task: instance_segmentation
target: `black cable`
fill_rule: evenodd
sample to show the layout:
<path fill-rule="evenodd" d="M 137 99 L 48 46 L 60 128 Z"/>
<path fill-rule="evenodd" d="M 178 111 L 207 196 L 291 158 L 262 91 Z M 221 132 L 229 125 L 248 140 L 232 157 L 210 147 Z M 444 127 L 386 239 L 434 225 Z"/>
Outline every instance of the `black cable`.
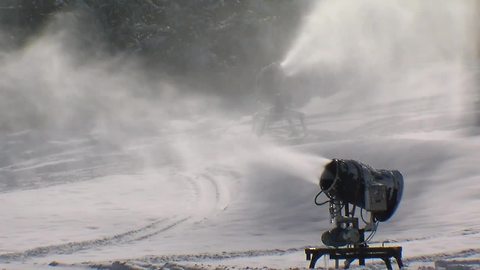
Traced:
<path fill-rule="evenodd" d="M 364 242 L 365 244 L 366 242 L 366 244 L 372 240 L 377 231 L 379 222 L 377 222 L 379 221 L 375 222 L 374 228 L 370 234 Z"/>
<path fill-rule="evenodd" d="M 362 220 L 365 224 L 369 224 L 368 223 L 365 219 L 363 215 L 363 207 L 360 211 L 360 215 Z"/>
<path fill-rule="evenodd" d="M 323 193 L 322 189 L 315 197 L 314 201 L 316 205 L 320 206 L 325 204 L 329 202 L 331 202 L 331 200 L 323 201 L 325 202 L 319 203 L 317 201 L 318 197 Z"/>

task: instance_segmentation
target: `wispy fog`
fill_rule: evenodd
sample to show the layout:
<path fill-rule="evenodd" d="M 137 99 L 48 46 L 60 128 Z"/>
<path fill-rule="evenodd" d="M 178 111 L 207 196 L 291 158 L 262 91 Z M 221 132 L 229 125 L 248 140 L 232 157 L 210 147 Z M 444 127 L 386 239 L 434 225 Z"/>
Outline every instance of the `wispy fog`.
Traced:
<path fill-rule="evenodd" d="M 69 45 L 77 39 L 66 29 L 57 29 L 56 27 L 51 30 L 47 28 L 42 35 L 31 40 L 25 47 L 10 53 L 2 59 L 1 71 L 3 75 L 1 80 L 2 94 L 2 129 L 17 130 L 32 128 L 49 129 L 68 132 L 73 130 L 92 131 L 107 131 L 142 132 L 146 130 L 158 130 L 168 126 L 167 119 L 185 117 L 201 113 L 206 109 L 216 107 L 215 97 L 197 97 L 193 90 L 187 92 L 182 85 L 174 85 L 160 75 L 154 77 L 136 63 L 135 58 L 88 55 L 83 52 L 77 52 L 77 48 Z M 60 21 L 72 19 L 68 17 L 59 17 Z M 180 97 L 181 89 L 185 94 Z M 88 52 L 95 48 L 87 48 Z"/>
<path fill-rule="evenodd" d="M 155 169 L 166 166 L 178 167 L 182 170 L 189 171 L 227 162 L 230 166 L 239 167 L 249 164 L 260 156 L 267 160 L 278 151 L 284 151 L 282 162 L 298 162 L 299 155 L 293 154 L 294 159 L 287 158 L 291 150 L 279 150 L 268 142 L 260 140 L 250 130 L 250 118 L 254 110 L 242 110 L 244 101 L 254 102 L 252 95 L 255 75 L 245 79 L 244 93 L 230 93 L 229 89 L 207 89 L 215 86 L 215 81 L 227 80 L 231 74 L 211 73 L 211 77 L 191 78 L 184 74 L 167 74 L 158 64 L 154 67 L 145 65 L 145 61 L 132 54 L 124 53 L 106 53 L 105 41 L 96 34 L 98 26 L 89 22 L 90 17 L 82 12 L 81 7 L 79 11 L 57 13 L 38 35 L 33 36 L 20 48 L 2 54 L 0 69 L 0 116 L 0 130 L 6 137 L 5 150 L 9 153 L 2 166 L 9 166 L 26 160 L 35 165 L 45 152 L 59 155 L 82 146 L 90 150 L 68 156 L 74 159 L 74 163 L 58 164 L 52 169 L 57 173 L 66 170 L 73 174 L 79 173 L 71 170 L 98 165 L 116 164 L 118 171 L 110 173 L 121 173 Z M 26 173 L 14 175 L 4 173 L 3 177 L 14 186 L 37 179 L 48 182 L 54 173 L 39 175 L 37 168 Z M 311 177 L 302 178 L 313 183 L 320 166 L 309 162 Z M 89 174 L 93 178 L 110 172 L 103 171 Z M 238 78 L 231 77 L 233 82 L 238 82 Z M 306 159 L 316 158 L 303 154 Z M 80 144 L 71 142 L 80 139 Z M 79 178 L 88 180 L 88 175 Z"/>

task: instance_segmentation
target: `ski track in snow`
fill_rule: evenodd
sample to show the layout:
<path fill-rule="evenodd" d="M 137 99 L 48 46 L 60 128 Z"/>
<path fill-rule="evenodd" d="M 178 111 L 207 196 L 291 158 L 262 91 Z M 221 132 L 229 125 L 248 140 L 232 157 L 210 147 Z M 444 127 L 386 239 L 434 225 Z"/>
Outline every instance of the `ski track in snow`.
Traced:
<path fill-rule="evenodd" d="M 23 260 L 36 257 L 43 257 L 55 254 L 72 254 L 79 251 L 106 246 L 118 244 L 128 244 L 137 241 L 141 241 L 176 228 L 176 227 L 190 219 L 190 217 L 185 217 L 181 218 L 169 218 L 156 221 L 143 227 L 122 233 L 97 239 L 77 242 L 66 243 L 64 244 L 33 248 L 22 252 L 9 253 L 5 254 L 0 254 L 0 261 L 6 262 L 16 260 Z"/>
<path fill-rule="evenodd" d="M 108 236 L 96 239 L 62 244 L 38 247 L 19 252 L 0 254 L 0 262 L 7 262 L 17 260 L 23 260 L 38 257 L 45 257 L 50 255 L 71 254 L 80 251 L 113 245 L 126 244 L 138 241 L 142 241 L 174 229 L 189 220 L 193 222 L 206 219 L 215 211 L 219 209 L 225 209 L 228 204 L 228 192 L 226 188 L 218 183 L 219 182 L 207 174 L 203 173 L 193 177 L 185 176 L 180 179 L 188 182 L 192 187 L 193 193 L 193 197 L 189 199 L 196 205 L 194 217 L 192 221 L 193 216 L 164 218 L 151 223 L 145 226 L 112 236 Z"/>
<path fill-rule="evenodd" d="M 206 173 L 201 173 L 194 176 L 184 176 L 179 179 L 185 181 L 191 186 L 193 196 L 189 199 L 195 206 L 191 216 L 175 217 L 162 218 L 149 224 L 137 229 L 133 229 L 126 232 L 91 240 L 72 242 L 56 245 L 42 246 L 29 249 L 24 251 L 0 254 L 0 262 L 22 261 L 34 258 L 45 257 L 53 255 L 73 254 L 80 251 L 116 245 L 121 245 L 130 244 L 134 242 L 146 240 L 153 237 L 174 229 L 190 220 L 193 225 L 210 217 L 216 210 L 224 210 L 228 205 L 229 192 L 227 187 L 221 184 L 213 177 Z M 222 174 L 222 169 L 208 171 L 215 175 Z"/>
<path fill-rule="evenodd" d="M 467 258 L 471 256 L 476 256 L 480 255 L 480 248 L 476 248 L 478 249 L 469 249 L 456 252 L 451 252 L 441 253 L 423 256 L 416 256 L 403 259 L 404 263 L 423 262 L 433 262 L 439 260 L 453 259 L 462 258 Z"/>

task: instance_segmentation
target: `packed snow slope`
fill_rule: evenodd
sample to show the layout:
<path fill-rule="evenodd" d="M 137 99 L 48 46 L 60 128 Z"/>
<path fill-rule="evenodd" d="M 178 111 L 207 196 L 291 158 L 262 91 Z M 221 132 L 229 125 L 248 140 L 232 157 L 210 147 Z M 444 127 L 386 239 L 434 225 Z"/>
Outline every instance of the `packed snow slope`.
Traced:
<path fill-rule="evenodd" d="M 446 114 L 431 111 L 403 118 L 397 114 L 374 114 L 366 119 L 354 115 L 308 117 L 309 141 L 295 145 L 276 145 L 267 139 L 249 134 L 249 126 L 241 124 L 225 132 L 214 130 L 205 138 L 197 136 L 194 143 L 188 137 L 191 132 L 157 137 L 149 137 L 118 149 L 100 146 L 94 137 L 88 138 L 50 139 L 41 144 L 26 145 L 36 133 L 30 130 L 2 137 L 2 151 L 8 153 L 16 148 L 27 148 L 15 161 L 2 166 L 2 179 L 18 179 L 1 194 L 1 267 L 37 268 L 33 264 L 45 265 L 53 261 L 75 263 L 133 259 L 162 265 L 168 261 L 230 264 L 244 266 L 301 267 L 306 265 L 301 251 L 303 247 L 320 245 L 320 234 L 330 227 L 327 208 L 314 206 L 313 198 L 318 191 L 317 179 L 326 160 L 320 156 L 356 159 L 378 168 L 398 169 L 404 174 L 406 190 L 399 209 L 392 219 L 381 225 L 375 241 L 394 241 L 403 246 L 405 258 L 443 254 L 457 254 L 470 250 L 474 255 L 479 253 L 480 225 L 477 151 L 471 151 L 480 145 L 480 137 L 466 134 L 464 129 L 445 123 Z M 177 148 L 179 156 L 165 159 L 165 145 Z M 257 258 L 252 262 L 235 261 L 231 258 Z M 338 123 L 346 123 L 349 128 L 339 128 Z M 389 109 L 405 104 L 388 104 Z M 274 256 L 276 260 L 264 259 L 267 255 Z M 101 154 L 95 152 L 97 148 L 103 148 Z M 406 130 L 394 128 L 401 124 Z M 87 160 L 99 160 L 92 165 Z M 285 256 L 292 252 L 297 256 Z M 177 142 L 178 135 L 184 138 Z"/>
<path fill-rule="evenodd" d="M 118 67 L 121 60 L 115 59 L 93 64 L 77 64 L 62 43 L 66 34 L 43 36 L 21 51 L 1 56 L 2 122 L 19 124 L 0 135 L 0 269 L 40 269 L 55 261 L 69 268 L 81 268 L 117 260 L 142 268 L 160 268 L 170 261 L 188 267 L 269 267 L 273 268 L 306 267 L 303 247 L 321 245 L 320 234 L 331 227 L 327 207 L 315 206 L 313 200 L 319 189 L 317 182 L 325 164 L 332 158 L 355 159 L 379 169 L 397 169 L 404 175 L 405 189 L 399 209 L 390 220 L 381 224 L 373 244 L 389 241 L 404 247 L 404 258 L 411 264 L 441 258 L 480 257 L 480 214 L 479 155 L 480 138 L 474 123 L 478 116 L 474 101 L 478 98 L 475 88 L 477 74 L 466 56 L 471 56 L 469 22 L 471 1 L 453 1 L 440 8 L 434 1 L 370 1 L 321 1 L 312 11 L 282 64 L 292 81 L 311 92 L 311 98 L 300 110 L 305 113 L 308 133 L 305 137 L 292 137 L 272 131 L 259 138 L 251 130 L 251 112 L 236 118 L 222 110 L 215 96 L 197 96 L 194 91 L 177 91 L 184 86 L 162 80 L 146 82 L 131 66 Z M 15 106 L 19 100 L 36 106 L 28 107 Z M 149 92 L 152 88 L 160 91 L 155 96 Z"/>

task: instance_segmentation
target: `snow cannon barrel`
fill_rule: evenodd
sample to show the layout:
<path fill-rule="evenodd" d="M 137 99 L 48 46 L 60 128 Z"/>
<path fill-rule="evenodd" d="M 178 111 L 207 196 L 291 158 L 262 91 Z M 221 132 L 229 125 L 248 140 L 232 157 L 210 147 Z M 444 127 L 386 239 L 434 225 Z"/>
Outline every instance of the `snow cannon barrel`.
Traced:
<path fill-rule="evenodd" d="M 325 166 L 325 170 L 320 177 L 319 184 L 322 191 L 331 199 L 345 203 L 349 203 L 371 212 L 374 220 L 383 222 L 389 219 L 394 213 L 398 206 L 402 196 L 403 190 L 403 176 L 398 170 L 376 170 L 367 165 L 354 160 L 348 160 L 334 159 Z"/>

